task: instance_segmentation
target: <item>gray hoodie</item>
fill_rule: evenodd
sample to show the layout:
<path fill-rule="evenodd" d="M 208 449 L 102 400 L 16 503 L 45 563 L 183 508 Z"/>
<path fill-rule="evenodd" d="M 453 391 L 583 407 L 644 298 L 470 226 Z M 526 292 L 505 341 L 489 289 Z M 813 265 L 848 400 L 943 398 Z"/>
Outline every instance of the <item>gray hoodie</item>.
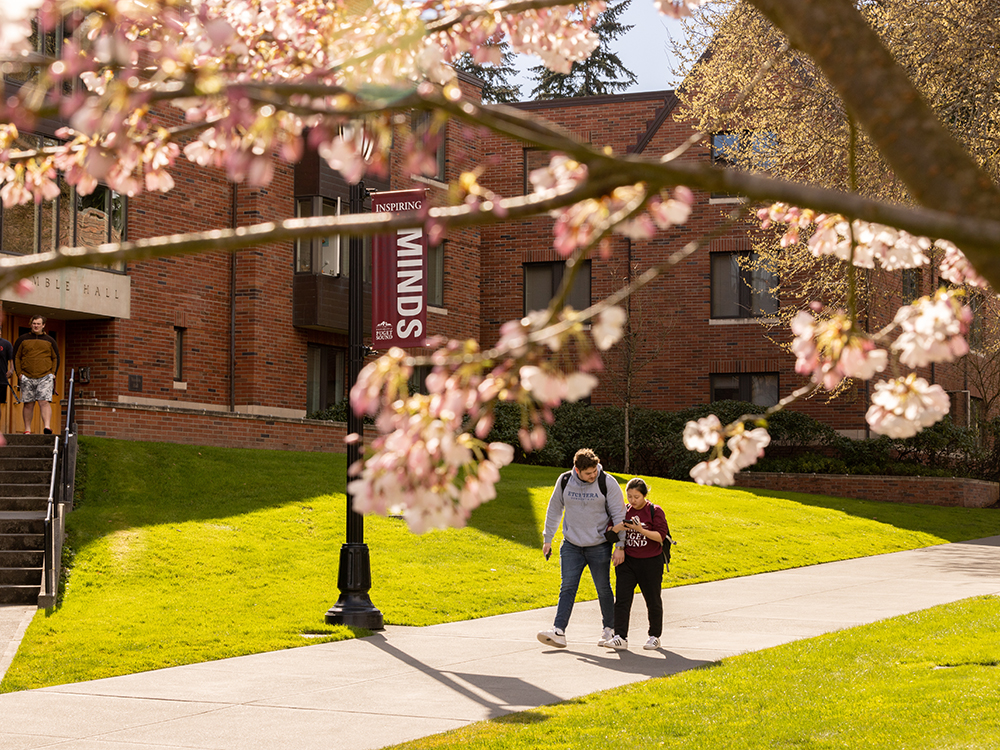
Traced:
<path fill-rule="evenodd" d="M 613 476 L 607 474 L 607 499 L 602 494 L 597 480 L 589 484 L 582 481 L 574 468 L 564 491 L 561 486 L 561 482 L 557 481 L 549 501 L 546 516 L 543 539 L 544 543 L 551 543 L 562 518 L 564 538 L 576 546 L 590 547 L 606 542 L 604 534 L 609 524 L 616 525 L 624 520 L 624 503 L 622 490 Z M 618 535 L 624 545 L 624 531 Z"/>

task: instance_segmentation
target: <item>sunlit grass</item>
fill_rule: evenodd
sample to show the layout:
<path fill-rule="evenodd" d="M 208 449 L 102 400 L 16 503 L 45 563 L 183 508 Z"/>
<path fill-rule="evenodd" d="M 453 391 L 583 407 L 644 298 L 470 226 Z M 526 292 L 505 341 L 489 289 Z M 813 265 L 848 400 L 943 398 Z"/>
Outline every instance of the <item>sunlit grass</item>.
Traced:
<path fill-rule="evenodd" d="M 992 750 L 1000 745 L 1000 724 L 995 713 L 1000 687 L 1000 598 L 990 597 L 967 600 L 864 626 L 724 660 L 706 667 L 629 685 L 399 745 L 399 750 L 449 749 L 530 750 L 537 748 L 600 750 L 610 747 L 733 750 L 804 748 L 896 750 L 954 748 Z"/>
<path fill-rule="evenodd" d="M 226 449 L 83 438 L 76 510 L 68 516 L 68 548 L 74 555 L 61 607 L 37 614 L 0 689 L 13 691 L 317 643 L 305 633 L 335 640 L 354 636 L 348 628 L 326 626 L 323 614 L 337 601 L 337 568 L 345 531 L 345 457 L 326 454 Z M 911 506 L 758 491 L 711 488 L 650 478 L 651 499 L 664 507 L 674 536 L 679 542 L 665 586 L 678 585 L 1000 534 L 1000 514 L 990 510 Z M 560 469 L 511 465 L 504 470 L 497 498 L 476 511 L 468 528 L 412 535 L 402 520 L 371 517 L 365 520 L 365 540 L 370 548 L 373 585 L 370 596 L 389 624 L 424 625 L 555 605 L 558 588 L 558 562 L 541 557 L 541 527 L 548 498 Z M 594 599 L 593 585 L 585 575 L 579 599 Z"/>

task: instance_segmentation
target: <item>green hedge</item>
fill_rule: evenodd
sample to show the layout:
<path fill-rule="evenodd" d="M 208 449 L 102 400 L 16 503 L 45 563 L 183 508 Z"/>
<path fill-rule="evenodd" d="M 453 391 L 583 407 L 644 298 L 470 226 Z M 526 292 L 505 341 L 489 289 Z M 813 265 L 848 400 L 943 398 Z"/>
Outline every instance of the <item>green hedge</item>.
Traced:
<path fill-rule="evenodd" d="M 984 423 L 977 430 L 957 427 L 948 418 L 906 441 L 882 437 L 866 440 L 852 440 L 838 435 L 832 428 L 800 412 L 785 410 L 773 415 L 767 422 L 772 444 L 764 458 L 749 470 L 798 473 L 871 474 L 972 477 L 994 481 L 1000 480 L 1000 418 Z M 595 407 L 582 404 L 565 404 L 555 409 L 547 443 L 542 450 L 528 453 L 523 450 L 517 435 L 522 423 L 521 409 L 515 404 L 501 403 L 496 406 L 494 426 L 486 440 L 508 443 L 515 448 L 515 462 L 570 468 L 575 451 L 584 446 L 595 450 L 607 471 L 624 471 L 624 410 L 617 407 Z M 715 413 L 724 424 L 759 411 L 759 407 L 743 402 L 724 401 L 675 412 L 633 408 L 630 413 L 630 473 L 689 481 L 689 470 L 706 456 L 687 452 L 681 439 L 685 423 Z M 338 406 L 311 417 L 346 421 L 346 406 Z"/>

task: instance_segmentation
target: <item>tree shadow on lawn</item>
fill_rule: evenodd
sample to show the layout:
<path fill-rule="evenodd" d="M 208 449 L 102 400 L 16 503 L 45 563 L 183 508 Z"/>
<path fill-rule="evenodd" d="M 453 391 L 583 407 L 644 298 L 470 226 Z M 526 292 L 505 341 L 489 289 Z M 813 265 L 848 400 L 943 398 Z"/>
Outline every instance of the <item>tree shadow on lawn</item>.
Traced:
<path fill-rule="evenodd" d="M 295 503 L 307 505 L 316 498 L 346 493 L 347 465 L 345 454 L 291 452 L 270 450 L 247 450 L 148 442 L 141 443 L 98 438 L 82 438 L 77 478 L 78 504 L 71 516 L 73 526 L 85 524 L 88 516 L 100 516 L 100 523 L 88 523 L 91 538 L 141 526 L 220 520 Z M 541 524 L 535 513 L 529 489 L 537 483 L 549 485 L 559 470 L 546 467 L 524 467 L 506 487 L 502 481 L 499 496 L 475 510 L 468 525 L 486 533 L 532 548 L 541 548 Z"/>
<path fill-rule="evenodd" d="M 871 520 L 897 528 L 937 536 L 948 542 L 966 541 L 1000 534 L 1000 513 L 994 508 L 969 508 L 888 502 L 790 492 L 784 492 L 750 488 L 739 488 L 739 490 L 760 497 L 768 497 L 788 500 L 799 504 L 841 512 L 854 517 Z"/>
<path fill-rule="evenodd" d="M 527 547 L 540 549 L 542 545 L 541 520 L 537 518 L 530 493 L 526 490 L 509 491 L 482 505 L 473 512 L 467 525 L 480 531 Z"/>
<path fill-rule="evenodd" d="M 134 527 L 186 522 L 219 520 L 294 503 L 308 504 L 316 498 L 344 493 L 346 485 L 346 456 L 341 454 L 232 449 L 159 443 L 143 443 L 83 437 L 76 481 L 77 498 L 70 522 L 83 522 L 89 516 L 100 516 L 106 534 Z"/>

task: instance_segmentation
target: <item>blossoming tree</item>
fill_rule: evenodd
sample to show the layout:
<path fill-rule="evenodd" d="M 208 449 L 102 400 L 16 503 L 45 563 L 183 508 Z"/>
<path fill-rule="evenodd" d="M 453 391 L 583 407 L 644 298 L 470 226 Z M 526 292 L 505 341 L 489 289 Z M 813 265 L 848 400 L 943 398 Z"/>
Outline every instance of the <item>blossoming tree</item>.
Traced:
<path fill-rule="evenodd" d="M 921 264 L 933 240 L 943 249 L 947 274 L 957 283 L 1000 285 L 1000 189 L 928 108 L 850 0 L 753 0 L 752 4 L 825 74 L 848 111 L 911 194 L 914 206 L 679 159 L 685 148 L 653 160 L 593 148 L 523 113 L 463 100 L 449 63 L 464 52 L 488 60 L 504 35 L 514 51 L 534 54 L 561 73 L 595 49 L 593 23 L 605 6 L 598 0 L 568 6 L 557 0 L 429 0 L 407 4 L 267 0 L 1 0 L 0 53 L 7 71 L 23 71 L 25 83 L 0 106 L 0 194 L 5 206 L 52 199 L 59 191 L 58 174 L 84 196 L 101 182 L 126 195 L 172 190 L 171 165 L 180 159 L 224 168 L 230 179 L 261 186 L 270 180 L 274 153 L 295 162 L 308 142 L 350 182 L 386 167 L 394 118 L 414 109 L 482 126 L 559 155 L 531 176 L 530 194 L 499 196 L 479 185 L 477 173 L 464 173 L 451 191 L 454 201 L 416 214 L 304 218 L 228 230 L 77 248 L 0 260 L 0 287 L 18 283 L 31 274 L 68 265 L 247 247 L 260 243 L 344 233 L 368 234 L 423 224 L 433 239 L 459 227 L 549 213 L 555 218 L 553 244 L 573 270 L 588 253 L 604 251 L 610 231 L 641 238 L 688 219 L 693 187 L 742 195 L 763 205 L 762 222 L 782 226 L 790 239 L 808 236 L 813 251 L 856 264 Z M 585 397 L 595 387 L 603 353 L 623 335 L 623 300 L 699 246 L 696 241 L 659 267 L 646 269 L 627 286 L 583 312 L 564 308 L 559 295 L 549 309 L 503 325 L 500 340 L 487 350 L 474 341 L 438 342 L 426 395 L 408 393 L 406 383 L 417 361 L 398 349 L 367 365 L 350 394 L 354 410 L 375 416 L 377 431 L 349 486 L 357 511 L 403 513 L 414 530 L 463 524 L 474 507 L 494 496 L 500 468 L 512 459 L 510 446 L 483 443 L 499 400 L 523 406 L 522 442 L 527 449 L 543 446 L 552 407 Z M 961 354 L 969 316 L 955 294 L 945 293 L 903 308 L 886 330 L 862 332 L 849 310 L 820 317 L 804 310 L 794 320 L 796 367 L 810 382 L 778 405 L 845 377 L 871 378 L 888 367 Z M 766 428 L 744 419 L 727 426 L 703 419 L 684 430 L 687 447 L 712 454 L 691 472 L 697 481 L 726 483 L 757 459 L 768 443 Z M 868 418 L 874 429 L 901 436 L 938 420 L 949 408 L 943 393 L 912 374 L 877 382 Z M 62 120 L 61 144 L 38 150 L 18 148 L 18 133 L 29 132 L 42 117 Z M 433 168 L 433 131 L 406 157 L 412 169 Z M 663 13 L 688 15 L 706 0 L 656 0 Z M 65 40 L 55 57 L 29 41 L 58 29 Z M 165 106 L 182 110 L 185 124 L 166 128 L 155 116 Z"/>

